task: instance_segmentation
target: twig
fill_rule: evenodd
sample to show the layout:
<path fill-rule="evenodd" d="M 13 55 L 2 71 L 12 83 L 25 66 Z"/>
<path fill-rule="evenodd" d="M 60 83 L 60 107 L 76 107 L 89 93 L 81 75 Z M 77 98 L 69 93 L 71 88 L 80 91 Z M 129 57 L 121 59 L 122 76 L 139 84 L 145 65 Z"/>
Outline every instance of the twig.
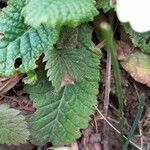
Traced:
<path fill-rule="evenodd" d="M 119 130 L 114 127 L 104 116 L 96 106 L 95 107 L 95 108 L 97 111 L 107 123 L 109 126 L 119 134 L 121 134 Z M 130 140 L 129 142 L 139 150 L 142 150 L 140 147 Z M 124 138 L 127 139 L 127 137 L 123 135 Z"/>
<path fill-rule="evenodd" d="M 94 116 L 94 120 L 95 128 L 96 133 L 98 133 L 98 128 L 96 116 Z"/>
<path fill-rule="evenodd" d="M 111 56 L 107 51 L 107 60 L 106 71 L 106 75 L 105 90 L 104 104 L 103 111 L 104 115 L 107 119 L 108 110 L 109 102 L 110 92 L 110 88 L 111 72 Z M 106 122 L 104 122 L 103 125 L 103 138 L 104 146 L 104 150 L 108 150 L 109 149 L 108 146 L 108 136 L 109 130 L 108 126 Z"/>
<path fill-rule="evenodd" d="M 107 61 L 106 72 L 106 76 L 105 89 L 104 104 L 103 111 L 105 118 L 107 116 L 109 103 L 110 91 L 110 87 L 111 73 L 111 56 L 108 52 L 107 55 Z"/>
<path fill-rule="evenodd" d="M 71 144 L 71 150 L 79 150 L 79 148 L 77 142 L 75 142 Z"/>
<path fill-rule="evenodd" d="M 104 47 L 104 41 L 103 41 L 99 43 L 96 47 L 100 49 Z"/>
<path fill-rule="evenodd" d="M 23 78 L 23 74 L 18 74 L 14 76 L 7 81 L 1 86 L 0 87 L 0 93 L 1 95 L 7 92 L 11 89 Z"/>

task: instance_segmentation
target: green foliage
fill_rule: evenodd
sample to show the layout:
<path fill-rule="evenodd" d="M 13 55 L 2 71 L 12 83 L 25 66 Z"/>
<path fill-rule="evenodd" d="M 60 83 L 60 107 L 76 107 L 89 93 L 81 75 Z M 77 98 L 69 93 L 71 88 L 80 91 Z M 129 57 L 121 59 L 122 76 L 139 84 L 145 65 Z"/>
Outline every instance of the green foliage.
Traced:
<path fill-rule="evenodd" d="M 93 13 L 97 14 L 96 8 L 94 6 L 94 0 L 82 1 L 71 1 L 71 6 L 75 9 L 70 9 L 67 11 L 67 9 L 63 9 L 66 3 L 58 0 L 56 4 L 56 11 L 52 11 L 57 14 L 59 18 L 51 16 L 55 16 L 55 14 L 51 15 L 47 15 L 52 18 L 47 19 L 52 23 L 54 23 L 53 26 L 57 26 L 57 29 L 47 27 L 48 23 L 45 25 L 41 25 L 36 29 L 26 25 L 24 22 L 24 18 L 21 15 L 22 9 L 25 11 L 31 4 L 37 1 L 31 1 L 26 6 L 26 0 L 10 0 L 7 7 L 3 11 L 0 17 L 0 33 L 4 35 L 0 43 L 0 76 L 9 76 L 14 74 L 17 72 L 26 73 L 30 72 L 37 67 L 36 61 L 46 50 L 53 49 L 53 45 L 57 42 L 59 35 L 60 30 L 57 25 L 57 24 L 61 24 L 59 19 L 61 18 L 62 24 L 66 25 L 67 23 L 71 22 L 70 19 L 73 20 L 72 24 L 73 26 L 85 21 L 89 18 L 94 17 Z M 66 10 L 67 12 L 71 10 L 69 18 L 64 18 L 59 14 L 62 12 L 56 13 L 61 10 L 58 6 L 59 2 L 61 5 L 63 10 Z M 38 7 L 45 6 L 45 1 L 39 1 L 36 6 L 36 10 L 32 8 L 32 10 L 38 11 Z M 16 67 L 15 63 L 17 59 L 21 59 L 21 65 Z M 81 13 L 77 8 L 87 4 L 84 8 Z M 46 1 L 46 2 L 51 4 L 49 5 L 52 6 L 56 3 Z M 37 20 L 36 16 L 37 13 L 34 17 L 38 22 L 40 19 L 39 15 Z M 29 15 L 32 14 L 31 11 L 30 11 Z M 57 19 L 53 22 L 54 18 Z M 41 11 L 41 16 L 43 11 Z M 93 12 L 91 11 L 93 8 Z M 47 9 L 50 10 L 52 9 Z"/>
<path fill-rule="evenodd" d="M 130 38 L 135 46 L 140 48 L 141 50 L 142 51 L 146 53 L 150 53 L 150 32 L 142 33 L 138 33 L 133 30 L 130 26 L 129 24 L 123 24 L 123 26 L 127 34 L 128 33 L 130 36 Z"/>
<path fill-rule="evenodd" d="M 36 104 L 37 110 L 31 117 L 30 120 L 32 128 L 32 143 L 37 145 L 44 144 L 51 141 L 53 144 L 58 146 L 60 145 L 69 144 L 75 140 L 75 139 L 80 137 L 80 129 L 82 128 L 86 128 L 88 125 L 89 117 L 93 112 L 93 105 L 97 103 L 96 102 L 98 91 L 98 83 L 97 81 L 93 81 L 83 80 L 79 82 L 78 82 L 74 85 L 69 85 L 64 88 L 58 93 L 55 92 L 50 82 L 41 78 L 40 77 L 36 85 L 29 88 L 28 87 L 28 92 L 30 95 L 30 97 L 34 102 Z"/>
<path fill-rule="evenodd" d="M 62 145 L 69 144 L 76 139 L 80 137 L 80 129 L 88 127 L 89 115 L 93 114 L 93 105 L 97 104 L 98 84 L 100 75 L 99 72 L 99 68 L 100 54 L 99 54 L 92 50 L 94 46 L 91 40 L 90 41 L 91 36 L 86 36 L 90 33 L 85 33 L 86 29 L 91 33 L 87 26 L 81 26 L 80 28 L 74 29 L 68 29 L 67 33 L 64 29 L 64 33 L 57 44 L 57 49 L 52 49 L 46 57 L 46 58 L 50 57 L 49 62 L 46 63 L 52 73 L 48 73 L 50 79 L 55 87 L 60 86 L 64 79 L 64 86 L 58 91 L 55 90 L 52 85 L 41 72 L 38 75 L 38 80 L 35 86 L 27 86 L 26 90 L 30 95 L 30 97 L 34 102 L 36 106 L 37 110 L 29 119 L 32 129 L 32 143 L 37 145 L 44 144 L 51 141 L 55 145 Z M 65 81 L 64 77 L 67 73 L 72 80 L 73 78 L 73 83 Z M 65 45 L 64 42 L 65 40 L 63 35 L 65 34 L 69 35 L 70 32 L 70 35 Z M 80 43 L 76 46 L 77 38 Z M 58 45 L 62 48 L 58 50 Z"/>
<path fill-rule="evenodd" d="M 91 40 L 92 31 L 90 27 L 86 24 L 76 28 L 64 27 L 64 25 L 74 27 L 84 22 L 91 21 L 98 13 L 94 0 L 58 0 L 54 1 L 50 0 L 45 1 L 35 0 L 9 0 L 8 5 L 6 8 L 2 10 L 0 18 L 0 31 L 1 35 L 0 46 L 0 76 L 10 76 L 18 73 L 26 73 L 27 77 L 23 81 L 27 84 L 32 84 L 27 87 L 27 91 L 34 102 L 38 111 L 31 115 L 29 120 L 31 127 L 31 141 L 37 145 L 44 144 L 48 142 L 52 142 L 56 145 L 61 145 L 68 144 L 80 137 L 80 129 L 88 127 L 89 116 L 93 113 L 93 105 L 97 104 L 98 84 L 100 76 L 99 71 L 100 53 Z M 23 116 L 17 114 L 20 112 L 3 106 L 0 106 L 0 114 L 3 111 L 10 112 L 7 121 L 3 117 L 3 113 L 0 119 L 0 123 L 2 122 L 2 126 L 0 126 L 0 144 L 22 144 L 28 139 L 29 133 L 26 127 Z M 37 61 L 42 54 L 44 54 L 44 58 L 43 60 L 46 64 L 47 75 L 48 80 L 42 72 L 37 75 L 35 69 L 39 66 Z M 9 120 L 9 117 L 14 118 L 14 122 Z M 6 126 L 3 125 L 3 119 L 5 122 Z M 20 64 L 18 65 L 18 60 L 20 60 Z"/>
<path fill-rule="evenodd" d="M 70 28 L 66 28 L 64 29 L 58 42 L 57 43 L 56 47 L 46 52 L 45 55 L 44 61 L 47 61 L 46 65 L 46 69 L 48 69 L 47 76 L 48 76 L 50 81 L 52 81 L 52 85 L 58 90 L 61 86 L 63 84 L 63 80 L 65 80 L 65 78 L 69 78 L 73 82 L 82 80 L 85 77 L 89 78 L 90 80 L 95 79 L 99 80 L 99 76 L 96 75 L 100 72 L 99 71 L 95 66 L 99 63 L 99 59 L 95 59 L 96 55 L 91 51 L 97 50 L 94 48 L 95 46 L 91 40 L 92 30 L 87 25 L 83 25 L 79 28 L 75 28 L 75 29 Z M 92 72 L 89 75 L 88 72 Z"/>
<path fill-rule="evenodd" d="M 9 108 L 7 105 L 0 105 L 0 144 L 5 144 L 10 145 L 14 144 L 12 145 L 22 144 L 26 143 L 26 140 L 28 140 L 30 134 L 27 128 L 27 124 L 24 116 L 19 114 L 20 112 L 17 110 Z"/>
<path fill-rule="evenodd" d="M 35 84 L 37 80 L 37 75 L 35 71 L 34 70 L 29 72 L 28 71 L 27 75 L 23 80 L 24 83 L 27 84 Z"/>
<path fill-rule="evenodd" d="M 112 8 L 114 7 L 112 6 L 110 6 L 110 1 L 108 0 L 98 0 L 97 3 L 97 7 L 98 9 L 102 9 L 105 13 L 111 9 Z"/>
<path fill-rule="evenodd" d="M 73 27 L 75 27 L 83 22 L 92 21 L 94 16 L 96 16 L 98 13 L 95 6 L 96 3 L 95 0 L 28 0 L 28 3 L 22 12 L 23 16 L 25 16 L 25 22 L 30 25 L 34 27 L 38 27 L 42 24 L 50 25 L 48 26 L 53 27 L 59 26 L 66 25 Z"/>
<path fill-rule="evenodd" d="M 21 16 L 21 11 L 22 9 L 25 5 L 25 0 L 10 0 L 7 7 L 3 11 L 1 16 L 0 17 L 0 33 L 4 34 L 4 36 L 0 42 L 0 75 L 3 76 L 9 76 L 14 74 L 19 71 L 19 72 L 26 73 L 36 68 L 37 66 L 35 62 L 44 51 L 52 47 L 56 42 L 58 38 L 59 32 L 58 30 L 42 25 L 36 29 L 29 27 L 28 26 L 24 24 L 24 20 Z M 15 62 L 17 58 L 21 59 L 22 63 L 19 67 L 15 67 Z"/>

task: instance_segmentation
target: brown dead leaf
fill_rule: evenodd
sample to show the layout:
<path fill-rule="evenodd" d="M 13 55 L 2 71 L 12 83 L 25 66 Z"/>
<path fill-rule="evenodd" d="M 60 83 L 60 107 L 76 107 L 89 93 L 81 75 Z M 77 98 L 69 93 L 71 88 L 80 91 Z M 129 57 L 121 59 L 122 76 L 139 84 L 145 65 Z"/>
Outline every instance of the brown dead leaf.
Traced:
<path fill-rule="evenodd" d="M 0 77 L 0 88 L 2 86 L 3 82 L 7 81 L 8 80 L 10 79 L 7 77 Z"/>
<path fill-rule="evenodd" d="M 149 88 L 150 86 L 150 55 L 142 53 L 143 52 L 136 51 L 138 52 L 136 52 L 132 54 L 131 55 L 126 61 L 121 62 L 122 67 L 138 82 L 143 83 L 141 84 L 146 84 Z"/>
<path fill-rule="evenodd" d="M 133 52 L 134 48 L 134 47 L 129 45 L 129 44 L 125 42 L 120 40 L 121 41 L 117 41 L 116 44 L 116 48 L 118 56 L 118 59 L 123 61 L 127 59 L 129 55 Z"/>

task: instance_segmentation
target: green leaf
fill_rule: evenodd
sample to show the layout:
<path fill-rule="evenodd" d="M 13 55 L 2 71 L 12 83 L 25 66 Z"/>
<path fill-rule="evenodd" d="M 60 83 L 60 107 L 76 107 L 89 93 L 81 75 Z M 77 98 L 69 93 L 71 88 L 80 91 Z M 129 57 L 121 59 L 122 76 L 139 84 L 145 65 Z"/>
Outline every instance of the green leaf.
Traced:
<path fill-rule="evenodd" d="M 52 49 L 50 57 L 51 58 L 47 64 L 52 70 L 53 73 L 49 76 L 52 80 L 55 87 L 61 84 L 59 78 L 64 79 L 61 77 L 67 73 L 71 79 L 73 78 L 74 83 L 69 82 L 68 84 L 66 80 L 66 82 L 62 88 L 57 91 L 55 89 L 45 76 L 41 73 L 38 73 L 38 80 L 35 86 L 26 86 L 26 92 L 30 94 L 30 97 L 33 101 L 37 109 L 37 111 L 30 117 L 29 122 L 31 123 L 32 131 L 32 143 L 38 145 L 43 145 L 48 142 L 52 142 L 53 144 L 57 146 L 69 144 L 71 143 L 81 136 L 80 129 L 86 128 L 90 119 L 90 115 L 94 112 L 93 105 L 97 105 L 97 97 L 99 84 L 99 80 L 100 76 L 99 69 L 100 53 L 98 54 L 93 47 L 92 41 L 90 40 L 91 30 L 89 30 L 87 26 L 82 26 L 77 29 L 70 29 L 63 31 L 69 31 L 65 33 L 67 34 L 70 30 L 71 37 L 70 35 L 67 40 L 60 38 L 59 44 L 56 45 L 57 49 Z M 80 41 L 79 45 L 72 43 L 72 41 L 76 42 L 74 38 Z M 57 51 L 59 45 L 61 49 Z M 51 65 L 56 63 L 57 64 L 52 67 Z M 58 80 L 56 83 L 53 81 Z M 68 42 L 64 44 L 66 40 Z M 56 52 L 58 55 L 56 58 Z M 53 79 L 52 76 L 56 76 Z M 61 62 L 63 60 L 66 62 Z M 58 85 L 56 84 L 58 81 Z M 64 58 L 57 58 L 62 57 Z"/>
<path fill-rule="evenodd" d="M 27 91 L 30 95 L 30 97 L 34 102 L 36 106 L 37 110 L 30 118 L 29 122 L 30 121 L 32 129 L 31 134 L 32 132 L 32 138 L 31 142 L 34 144 L 39 145 L 43 145 L 48 142 L 52 142 L 53 144 L 57 146 L 69 144 L 81 136 L 80 129 L 88 127 L 88 123 L 90 119 L 89 117 L 93 112 L 94 111 L 93 106 L 98 102 L 96 102 L 98 91 L 98 81 L 93 81 L 83 80 L 79 82 L 78 81 L 75 85 L 71 85 L 67 86 L 57 93 L 55 91 L 50 82 L 47 81 L 46 78 L 40 78 L 35 86 L 27 87 Z"/>
<path fill-rule="evenodd" d="M 25 18 L 25 22 L 30 25 L 34 27 L 37 27 L 42 24 L 45 24 L 50 26 L 53 27 L 59 26 L 66 25 L 73 27 L 74 27 L 84 22 L 90 21 L 94 19 L 92 18 L 98 14 L 98 12 L 95 6 L 96 3 L 95 0 L 28 0 L 28 3 L 23 10 L 22 13 Z"/>
<path fill-rule="evenodd" d="M 9 108 L 9 106 L 5 105 L 0 105 L 0 144 L 15 145 L 24 144 L 29 138 L 30 133 L 29 132 L 27 128 L 27 124 L 24 116 L 19 114 L 20 112 L 17 110 Z"/>
<path fill-rule="evenodd" d="M 110 4 L 109 0 L 98 0 L 97 3 L 97 7 L 98 9 L 102 9 L 105 13 L 109 11 L 110 9 L 114 7 L 115 6 L 110 6 Z"/>
<path fill-rule="evenodd" d="M 3 38 L 0 41 L 0 75 L 3 76 L 9 76 L 14 74 L 17 72 L 27 73 L 36 68 L 37 66 L 35 62 L 40 56 L 43 52 L 53 46 L 56 42 L 58 38 L 59 32 L 58 30 L 41 25 L 40 27 L 36 29 L 29 27 L 24 24 L 24 20 L 22 16 L 21 18 L 21 13 L 22 9 L 25 5 L 25 0 L 10 0 L 7 7 L 4 9 L 0 17 L 0 33 L 3 34 Z M 21 62 L 21 66 L 15 66 L 15 63 L 16 65 L 18 58 Z"/>
<path fill-rule="evenodd" d="M 128 33 L 130 36 L 130 38 L 135 46 L 140 48 L 140 50 L 146 53 L 150 53 L 150 32 L 140 33 L 135 32 L 130 26 L 129 24 L 123 24 L 123 26 L 127 34 Z"/>
<path fill-rule="evenodd" d="M 48 61 L 46 63 L 46 67 L 44 68 L 48 69 L 47 73 L 47 77 L 48 75 L 50 81 L 52 81 L 52 85 L 58 90 L 65 84 L 74 84 L 74 82 L 79 81 L 86 77 L 90 79 L 91 80 L 95 79 L 99 80 L 99 75 L 98 77 L 99 72 L 98 68 L 100 51 L 97 55 L 95 46 L 91 40 L 92 31 L 90 27 L 86 25 L 83 25 L 78 28 L 72 29 L 74 28 L 65 28 L 55 48 L 46 51 L 44 59 L 44 61 Z M 90 74 L 87 72 L 91 72 Z"/>

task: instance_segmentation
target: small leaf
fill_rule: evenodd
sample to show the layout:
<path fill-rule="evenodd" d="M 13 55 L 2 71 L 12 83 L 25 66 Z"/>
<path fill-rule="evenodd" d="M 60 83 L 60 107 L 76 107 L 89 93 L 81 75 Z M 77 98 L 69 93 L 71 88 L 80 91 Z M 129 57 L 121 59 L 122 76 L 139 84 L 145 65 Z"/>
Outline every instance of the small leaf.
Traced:
<path fill-rule="evenodd" d="M 131 75 L 136 81 L 141 83 L 144 84 L 145 84 L 150 87 L 150 56 L 141 52 L 136 52 L 132 54 L 131 55 L 126 61 L 125 61 L 121 63 L 124 69 L 131 74 Z"/>
<path fill-rule="evenodd" d="M 140 48 L 140 50 L 146 53 L 150 53 L 150 32 L 140 33 L 135 32 L 130 26 L 129 24 L 123 24 L 123 26 L 127 34 L 128 33 L 130 36 L 130 38 L 135 46 Z"/>
<path fill-rule="evenodd" d="M 28 3 L 23 10 L 22 13 L 25 18 L 25 22 L 29 25 L 34 26 L 32 27 L 37 27 L 43 24 L 49 25 L 50 27 L 54 27 L 58 26 L 67 25 L 73 27 L 74 27 L 84 22 L 90 21 L 94 19 L 92 18 L 98 14 L 98 12 L 95 6 L 96 3 L 95 0 L 28 0 Z"/>
<path fill-rule="evenodd" d="M 105 14 L 107 12 L 114 7 L 112 3 L 112 7 L 110 4 L 110 1 L 108 0 L 98 0 L 97 3 L 97 7 L 98 9 L 102 9 L 104 12 Z"/>
<path fill-rule="evenodd" d="M 0 105 L 0 144 L 14 145 L 25 144 L 28 139 L 30 134 L 27 128 L 27 124 L 24 116 L 19 114 L 20 112 L 18 110 L 12 109 L 5 105 Z"/>
<path fill-rule="evenodd" d="M 37 75 L 35 71 L 34 70 L 29 72 L 28 71 L 27 75 L 23 80 L 24 83 L 27 84 L 32 84 L 32 85 L 36 83 L 37 79 Z"/>
<path fill-rule="evenodd" d="M 81 80 L 85 77 L 89 78 L 90 80 L 95 79 L 99 80 L 99 77 L 96 75 L 100 73 L 99 72 L 98 68 L 99 68 L 97 64 L 99 63 L 100 49 L 98 55 L 95 50 L 95 46 L 91 40 L 92 31 L 90 27 L 87 25 L 83 25 L 78 28 L 72 29 L 74 28 L 66 28 L 61 35 L 61 36 L 55 48 L 46 51 L 44 59 L 46 62 L 47 75 L 50 81 L 52 81 L 52 85 L 59 91 L 60 87 L 68 83 L 73 84 L 77 81 Z M 90 74 L 86 73 L 90 71 L 91 72 Z M 68 80 L 65 80 L 67 76 Z"/>

